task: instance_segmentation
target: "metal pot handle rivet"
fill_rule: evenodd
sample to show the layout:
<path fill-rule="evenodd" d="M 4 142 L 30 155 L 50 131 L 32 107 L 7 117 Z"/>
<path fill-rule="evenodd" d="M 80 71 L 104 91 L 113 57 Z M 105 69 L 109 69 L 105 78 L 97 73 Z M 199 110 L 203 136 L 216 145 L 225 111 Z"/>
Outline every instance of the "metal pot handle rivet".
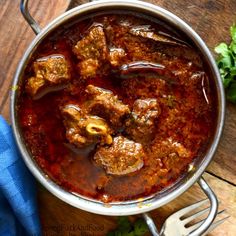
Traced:
<path fill-rule="evenodd" d="M 210 207 L 210 211 L 207 218 L 206 219 L 196 230 L 189 234 L 189 236 L 197 236 L 201 235 L 205 232 L 206 232 L 214 220 L 216 216 L 218 209 L 218 201 L 216 196 L 205 180 L 204 180 L 202 176 L 198 181 L 198 183 L 202 189 L 209 199 L 211 205 Z M 147 224 L 149 228 L 149 229 L 153 236 L 160 236 L 154 222 L 148 213 L 144 213 L 143 216 L 143 217 Z"/>

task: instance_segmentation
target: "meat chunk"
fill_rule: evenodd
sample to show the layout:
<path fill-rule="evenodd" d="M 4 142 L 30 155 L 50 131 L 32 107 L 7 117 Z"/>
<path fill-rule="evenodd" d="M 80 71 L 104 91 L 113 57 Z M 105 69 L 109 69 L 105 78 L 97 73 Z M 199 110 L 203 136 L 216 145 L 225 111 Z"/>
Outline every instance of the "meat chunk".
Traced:
<path fill-rule="evenodd" d="M 107 58 L 108 54 L 108 48 L 107 50 L 106 40 L 104 32 L 102 25 L 94 25 L 90 30 L 86 36 L 79 41 L 78 41 L 76 45 L 74 46 L 73 51 L 77 57 L 80 61 L 78 65 L 81 77 L 84 78 L 94 77 L 97 73 L 98 74 L 100 69 L 103 71 L 104 68 L 100 67 Z"/>
<path fill-rule="evenodd" d="M 126 58 L 126 54 L 124 50 L 125 49 L 119 48 L 111 48 L 109 52 L 109 56 L 108 58 L 112 66 L 121 66 L 122 62 L 124 62 L 125 56 Z"/>
<path fill-rule="evenodd" d="M 44 87 L 45 83 L 46 83 L 44 79 L 39 77 L 30 77 L 27 82 L 26 86 L 26 90 L 33 98 L 40 90 L 40 89 Z"/>
<path fill-rule="evenodd" d="M 107 124 L 105 120 L 99 117 L 95 116 L 91 116 L 83 113 L 79 107 L 75 105 L 66 105 L 62 110 L 62 114 L 64 118 L 64 124 L 66 128 L 66 136 L 69 142 L 75 145 L 80 148 L 87 146 L 93 143 L 110 144 L 112 143 L 112 139 L 111 135 L 112 131 Z"/>
<path fill-rule="evenodd" d="M 90 30 L 88 34 L 76 44 L 74 48 L 74 52 L 76 55 L 78 59 L 83 60 L 93 58 L 91 59 L 96 59 L 105 60 L 107 56 L 107 49 L 106 40 L 104 32 L 103 27 L 102 25 L 94 25 Z"/>
<path fill-rule="evenodd" d="M 139 99 L 134 102 L 133 109 L 130 117 L 126 123 L 127 126 L 126 131 L 135 141 L 142 142 L 147 142 L 152 140 L 155 129 L 155 124 L 159 116 L 161 111 L 157 101 L 157 99 L 151 98 L 147 99 Z"/>
<path fill-rule="evenodd" d="M 143 150 L 142 146 L 140 143 L 136 143 L 124 137 L 120 136 L 114 138 L 113 145 L 109 146 L 100 147 L 95 154 L 94 157 L 95 162 L 100 166 L 102 166 L 105 170 L 107 174 L 118 175 L 124 175 L 137 171 L 143 167 L 144 163 L 143 159 L 144 159 L 145 154 Z"/>
<path fill-rule="evenodd" d="M 98 60 L 90 59 L 86 59 L 88 60 L 81 61 L 79 64 L 80 73 L 83 78 L 87 78 L 96 76 L 97 72 L 97 70 L 99 67 L 99 62 Z"/>
<path fill-rule="evenodd" d="M 50 86 L 60 85 L 70 80 L 71 75 L 70 74 L 69 65 L 63 55 L 52 55 L 48 57 L 41 58 L 34 62 L 33 66 L 35 75 L 34 76 L 34 77 L 29 78 L 26 85 L 26 89 L 29 94 L 33 96 L 35 96 L 41 89 L 45 87 Z"/>
<path fill-rule="evenodd" d="M 127 115 L 130 113 L 129 107 L 121 102 L 115 94 L 114 96 L 113 92 L 92 85 L 88 85 L 86 89 L 86 92 L 91 96 L 91 100 L 89 103 L 87 108 L 89 113 L 100 116 L 101 117 L 105 119 L 111 123 L 113 127 L 122 127 L 122 124 L 125 117 Z"/>

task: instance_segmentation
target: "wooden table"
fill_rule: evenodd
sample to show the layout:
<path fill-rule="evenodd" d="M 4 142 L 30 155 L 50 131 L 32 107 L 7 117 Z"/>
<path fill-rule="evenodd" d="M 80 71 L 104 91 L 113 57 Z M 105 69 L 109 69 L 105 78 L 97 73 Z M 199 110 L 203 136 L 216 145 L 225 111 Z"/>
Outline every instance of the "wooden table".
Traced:
<path fill-rule="evenodd" d="M 228 213 L 231 217 L 222 225 L 209 234 L 216 236 L 231 236 L 236 235 L 236 161 L 236 105 L 227 103 L 227 107 L 225 129 L 217 152 L 214 159 L 208 168 L 204 176 L 217 195 L 221 203 L 220 208 L 226 208 Z M 18 63 L 24 52 L 35 35 L 20 14 L 19 5 L 20 0 L 0 0 L 0 112 L 10 123 L 9 104 L 9 98 L 12 80 L 14 74 Z M 164 8 L 172 12 L 187 22 L 202 38 L 206 43 L 212 52 L 215 46 L 222 41 L 229 41 L 229 28 L 236 20 L 236 0 L 172 0 L 168 1 L 164 0 L 153 0 L 151 2 Z M 74 208 L 59 200 L 42 187 L 38 187 L 38 196 L 40 215 L 43 227 L 44 235 L 105 235 L 107 231 L 116 226 L 116 217 L 106 217 L 85 212 Z M 69 6 L 69 0 L 30 0 L 30 11 L 43 28 L 49 22 L 66 10 L 68 6 L 72 7 L 83 1 L 72 1 Z M 198 185 L 194 186 L 178 198 L 167 205 L 154 211 L 151 213 L 157 224 L 159 226 L 164 222 L 165 218 L 173 212 L 204 197 L 204 195 Z"/>

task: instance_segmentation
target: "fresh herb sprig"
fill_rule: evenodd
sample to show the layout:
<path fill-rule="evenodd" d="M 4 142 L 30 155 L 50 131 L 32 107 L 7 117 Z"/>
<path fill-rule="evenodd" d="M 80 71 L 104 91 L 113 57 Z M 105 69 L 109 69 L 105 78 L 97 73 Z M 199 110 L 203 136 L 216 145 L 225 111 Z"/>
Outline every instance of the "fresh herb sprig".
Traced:
<path fill-rule="evenodd" d="M 120 216 L 122 217 L 118 217 L 118 225 L 117 229 L 108 233 L 107 236 L 141 236 L 145 235 L 148 231 L 148 228 L 146 224 L 142 218 L 138 219 L 133 223 L 132 224 L 127 216 Z"/>
<path fill-rule="evenodd" d="M 220 73 L 226 93 L 226 99 L 230 101 L 236 103 L 236 25 L 234 24 L 230 29 L 231 38 L 231 42 L 228 46 L 225 42 L 220 43 L 216 48 L 215 46 L 215 52 L 219 55 L 217 59 L 217 62 Z"/>

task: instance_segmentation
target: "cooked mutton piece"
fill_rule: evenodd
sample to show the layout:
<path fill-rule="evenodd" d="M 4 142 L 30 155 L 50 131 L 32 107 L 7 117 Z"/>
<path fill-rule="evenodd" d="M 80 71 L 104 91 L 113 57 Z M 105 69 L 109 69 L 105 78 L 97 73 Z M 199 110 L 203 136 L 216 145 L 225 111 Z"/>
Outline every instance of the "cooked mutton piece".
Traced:
<path fill-rule="evenodd" d="M 121 66 L 124 62 L 124 61 L 126 58 L 126 51 L 125 53 L 124 49 L 120 48 L 110 48 L 109 53 L 108 60 L 109 60 L 111 65 L 117 67 L 117 66 Z"/>
<path fill-rule="evenodd" d="M 142 145 L 126 138 L 122 136 L 117 136 L 119 137 L 115 137 L 111 146 L 103 146 L 98 149 L 94 156 L 95 163 L 100 166 L 103 167 L 107 174 L 116 175 L 124 175 L 129 174 L 135 172 L 139 170 L 143 167 L 144 163 L 144 158 L 145 154 Z"/>
<path fill-rule="evenodd" d="M 109 127 L 105 120 L 99 117 L 85 114 L 82 111 L 78 106 L 69 104 L 62 108 L 62 114 L 64 118 L 63 122 L 66 128 L 66 136 L 69 142 L 73 144 L 79 148 L 85 147 L 91 144 L 95 144 L 99 142 L 101 144 L 112 144 L 112 136 L 111 138 L 112 131 Z"/>
<path fill-rule="evenodd" d="M 97 87 L 92 85 L 88 85 L 86 89 L 86 92 L 90 95 L 91 99 L 88 103 L 87 107 L 88 113 L 90 113 L 96 115 L 105 119 L 112 125 L 112 127 L 118 128 L 122 127 L 123 122 L 125 118 L 130 112 L 128 105 L 123 104 L 121 100 L 118 99 L 118 97 L 114 95 L 112 91 Z"/>
<path fill-rule="evenodd" d="M 92 27 L 91 28 L 88 34 L 79 41 L 78 41 L 73 50 L 76 55 L 78 59 L 83 60 L 90 59 L 96 59 L 105 60 L 107 56 L 107 49 L 106 40 L 103 28 L 103 26 L 99 24 Z"/>
<path fill-rule="evenodd" d="M 70 73 L 69 64 L 63 55 L 52 55 L 38 59 L 33 63 L 34 72 L 35 74 L 34 76 L 29 78 L 26 84 L 26 90 L 30 95 L 34 97 L 35 96 L 40 92 L 42 88 L 59 86 L 69 81 L 71 77 Z"/>
<path fill-rule="evenodd" d="M 128 120 L 127 119 L 126 126 L 127 126 L 126 131 L 130 136 L 132 139 L 138 142 L 142 142 L 151 141 L 155 131 L 156 123 L 157 119 L 159 116 L 161 112 L 160 106 L 155 98 L 150 98 L 146 99 L 139 99 L 134 102 L 133 109 L 131 115 Z"/>
<path fill-rule="evenodd" d="M 95 76 L 97 74 L 105 68 L 101 69 L 101 66 L 108 56 L 108 50 L 106 42 L 106 38 L 104 33 L 103 26 L 99 24 L 92 26 L 87 35 L 77 42 L 78 43 L 74 46 L 73 51 L 77 57 L 80 61 L 78 64 L 78 66 L 80 73 L 81 77 L 86 79 L 87 78 Z"/>

